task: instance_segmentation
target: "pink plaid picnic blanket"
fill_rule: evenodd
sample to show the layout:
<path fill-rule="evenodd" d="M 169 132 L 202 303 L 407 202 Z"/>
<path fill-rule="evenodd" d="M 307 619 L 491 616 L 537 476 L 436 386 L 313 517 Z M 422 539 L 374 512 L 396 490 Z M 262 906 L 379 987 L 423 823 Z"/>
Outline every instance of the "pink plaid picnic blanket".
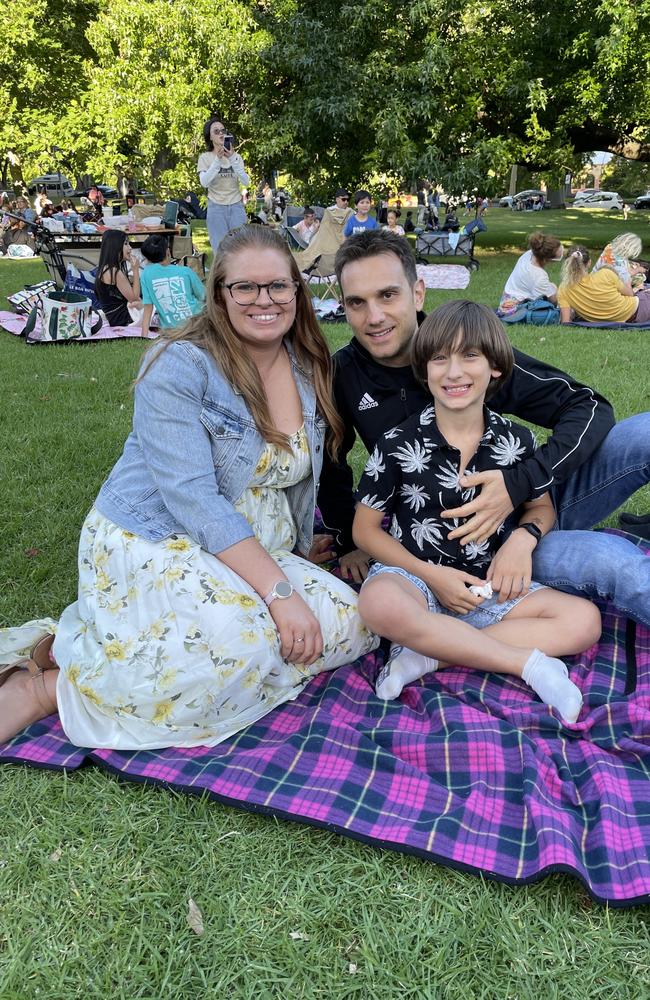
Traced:
<path fill-rule="evenodd" d="M 381 665 L 381 654 L 372 654 L 354 663 L 314 678 L 295 701 L 279 706 L 266 717 L 217 747 L 132 753 L 78 748 L 68 743 L 55 716 L 34 725 L 0 749 L 0 761 L 73 772 L 87 761 L 129 780 L 160 785 L 191 794 L 205 793 L 222 803 L 336 831 L 342 835 L 515 885 L 533 883 L 556 871 L 576 876 L 595 900 L 619 907 L 650 902 L 650 631 L 628 620 L 610 606 L 604 608 L 604 632 L 598 645 L 571 661 L 571 675 L 584 694 L 584 707 L 576 725 L 565 725 L 517 679 L 460 668 L 447 669 L 406 687 L 399 700 L 386 703 L 376 698 L 372 684 Z"/>

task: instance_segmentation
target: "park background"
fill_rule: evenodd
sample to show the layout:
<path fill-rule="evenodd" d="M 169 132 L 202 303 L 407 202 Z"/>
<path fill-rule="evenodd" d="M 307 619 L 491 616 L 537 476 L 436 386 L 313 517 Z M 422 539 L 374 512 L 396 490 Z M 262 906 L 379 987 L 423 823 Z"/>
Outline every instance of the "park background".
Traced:
<path fill-rule="evenodd" d="M 125 783 L 90 768 L 68 776 L 10 766 L 0 769 L 0 1000 L 248 998 L 495 1000 L 634 1000 L 647 996 L 648 908 L 613 911 L 595 904 L 574 878 L 555 874 L 532 886 L 515 888 L 350 841 L 322 830 L 248 814 L 211 802 Z M 217 107 L 246 140 L 246 161 L 260 174 L 279 164 L 318 196 L 341 178 L 350 185 L 383 171 L 408 181 L 422 174 L 460 191 L 493 181 L 498 195 L 514 161 L 543 170 L 550 185 L 567 164 L 578 170 L 586 152 L 627 143 L 628 154 L 647 155 L 648 55 L 638 19 L 648 12 L 648 3 L 469 3 L 264 4 L 184 2 L 45 3 L 19 0 L 0 13 L 4 41 L 0 79 L 7 110 L 0 124 L 1 144 L 30 174 L 52 169 L 51 146 L 73 153 L 75 169 L 111 183 L 123 168 L 166 194 L 194 185 L 202 120 Z M 139 341 L 35 347 L 2 332 L 0 338 L 2 511 L 2 624 L 58 613 L 75 595 L 79 527 L 130 428 L 133 380 L 144 348 Z M 510 332 L 515 345 L 595 386 L 614 403 L 618 420 L 650 407 L 648 330 L 515 327 Z M 428 292 L 427 310 L 450 298 L 467 297 L 496 306 L 506 277 L 535 227 L 596 251 L 623 228 L 639 233 L 649 254 L 648 214 L 615 215 L 556 210 L 520 214 L 490 207 L 476 250 L 481 266 L 464 292 Z M 45 275 L 41 261 L 0 261 L 0 298 Z M 202 909 L 205 933 L 198 937 L 187 923 L 189 897 Z M 344 324 L 324 328 L 333 349 L 347 341 L 351 330 Z M 647 489 L 626 506 L 637 513 L 650 510 Z M 195 223 L 195 240 L 206 247 L 205 229 Z"/>
<path fill-rule="evenodd" d="M 382 186 L 409 190 L 423 176 L 453 195 L 475 190 L 491 197 L 507 193 L 511 167 L 519 166 L 518 190 L 544 183 L 551 192 L 560 188 L 568 172 L 576 176 L 595 149 L 616 154 L 600 184 L 628 195 L 644 192 L 650 180 L 650 55 L 645 32 L 650 19 L 650 0 L 515 0 L 367 0 L 343 3 L 315 0 L 14 0 L 0 7 L 0 182 L 5 189 L 51 171 L 110 185 L 126 180 L 168 197 L 197 187 L 196 162 L 203 145 L 202 124 L 215 111 L 233 131 L 256 184 L 276 170 L 290 176 L 292 196 L 313 203 L 330 204 L 335 187 Z"/>

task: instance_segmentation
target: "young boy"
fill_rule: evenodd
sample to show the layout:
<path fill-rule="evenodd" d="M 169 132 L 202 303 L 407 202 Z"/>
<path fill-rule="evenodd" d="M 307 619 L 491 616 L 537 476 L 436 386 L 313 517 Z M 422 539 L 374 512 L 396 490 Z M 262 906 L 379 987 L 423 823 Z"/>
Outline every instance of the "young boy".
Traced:
<path fill-rule="evenodd" d="M 167 236 L 160 234 L 153 234 L 146 239 L 141 248 L 141 253 L 150 264 L 141 271 L 141 295 L 144 306 L 142 322 L 142 335 L 147 336 L 154 306 L 157 311 L 161 328 L 172 328 L 180 326 L 188 319 L 202 310 L 205 299 L 205 290 L 198 276 L 188 267 L 171 264 L 171 255 Z"/>
<path fill-rule="evenodd" d="M 553 527 L 556 516 L 548 494 L 527 503 L 484 542 L 449 540 L 448 533 L 457 523 L 446 524 L 440 513 L 472 499 L 473 491 L 459 486 L 459 476 L 512 465 L 529 457 L 536 446 L 532 432 L 488 410 L 483 403 L 512 372 L 513 352 L 502 325 L 489 308 L 466 300 L 444 303 L 427 317 L 413 339 L 411 358 L 414 372 L 434 397 L 430 406 L 383 435 L 370 457 L 360 483 L 353 530 L 354 542 L 376 559 L 360 594 L 359 612 L 367 627 L 393 641 L 390 656 L 378 679 L 377 694 L 384 698 L 397 698 L 404 684 L 451 663 L 519 676 L 568 722 L 576 721 L 583 700 L 579 690 L 568 677 L 567 667 L 557 656 L 580 652 L 596 642 L 600 634 L 600 616 L 594 605 L 584 599 L 560 593 L 531 582 L 532 551 L 541 537 Z M 380 527 L 385 514 L 391 518 L 389 534 Z"/>
<path fill-rule="evenodd" d="M 356 210 L 355 214 L 350 216 L 346 222 L 343 231 L 344 238 L 345 237 L 365 231 L 380 228 L 375 218 L 369 216 L 370 209 L 372 203 L 370 193 L 365 190 L 357 190 L 354 195 L 354 201 Z"/>

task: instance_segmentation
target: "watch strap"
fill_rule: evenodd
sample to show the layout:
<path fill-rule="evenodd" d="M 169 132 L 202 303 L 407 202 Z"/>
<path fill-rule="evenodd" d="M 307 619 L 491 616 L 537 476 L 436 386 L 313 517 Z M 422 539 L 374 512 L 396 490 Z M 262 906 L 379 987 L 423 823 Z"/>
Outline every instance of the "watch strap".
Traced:
<path fill-rule="evenodd" d="M 534 537 L 538 543 L 543 537 L 541 529 L 535 523 L 529 522 L 519 523 L 518 528 L 521 528 L 525 530 L 533 537 Z"/>

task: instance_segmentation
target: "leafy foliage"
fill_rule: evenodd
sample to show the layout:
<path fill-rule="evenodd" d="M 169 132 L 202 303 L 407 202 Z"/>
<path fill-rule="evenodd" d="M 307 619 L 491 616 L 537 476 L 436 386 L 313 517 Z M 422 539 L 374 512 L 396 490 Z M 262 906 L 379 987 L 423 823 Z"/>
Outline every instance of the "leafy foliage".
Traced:
<path fill-rule="evenodd" d="M 551 185 L 589 150 L 607 148 L 636 159 L 650 160 L 650 54 L 641 29 L 650 14 L 650 0 L 560 0 L 552 6 L 541 0 L 395 0 L 280 0 L 273 4 L 263 0 L 77 0 L 16 0 L 0 14 L 5 45 L 0 61 L 0 96 L 8 110 L 0 124 L 0 148 L 22 157 L 35 169 L 52 169 L 52 142 L 66 151 L 65 164 L 109 182 L 122 173 L 169 191 L 195 185 L 202 122 L 216 109 L 244 142 L 244 158 L 259 179 L 275 167 L 293 175 L 296 193 L 323 199 L 338 184 L 412 185 L 423 175 L 455 192 L 478 187 L 488 195 L 500 191 L 513 161 L 542 172 Z"/>

